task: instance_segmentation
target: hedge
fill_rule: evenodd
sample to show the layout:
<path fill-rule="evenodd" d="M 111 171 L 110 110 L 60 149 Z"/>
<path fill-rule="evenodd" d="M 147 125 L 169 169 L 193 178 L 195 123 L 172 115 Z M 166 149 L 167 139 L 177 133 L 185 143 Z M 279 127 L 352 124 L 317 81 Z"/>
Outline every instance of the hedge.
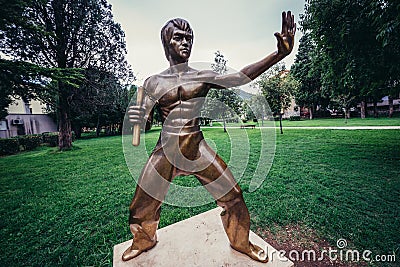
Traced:
<path fill-rule="evenodd" d="M 25 151 L 34 149 L 42 144 L 42 135 L 24 135 L 15 137 L 13 137 L 19 141 L 20 150 L 24 150 Z"/>
<path fill-rule="evenodd" d="M 300 121 L 301 119 L 301 117 L 296 115 L 294 116 L 290 116 L 289 120 L 290 118 L 290 121 Z"/>
<path fill-rule="evenodd" d="M 9 138 L 7 139 L 0 139 L 0 156 L 14 154 L 20 151 L 19 148 L 19 143 L 18 139 L 13 138 Z"/>
<path fill-rule="evenodd" d="M 11 138 L 0 139 L 0 156 L 9 155 L 15 154 L 21 151 L 27 151 L 32 150 L 39 146 L 43 144 L 53 147 L 58 146 L 58 133 L 56 132 L 52 133 L 47 133 L 32 135 L 24 135 Z M 74 142 L 75 138 L 74 132 L 72 135 L 72 139 Z"/>
<path fill-rule="evenodd" d="M 42 142 L 45 144 L 49 145 L 50 147 L 54 147 L 58 146 L 58 133 L 43 133 L 42 136 Z"/>

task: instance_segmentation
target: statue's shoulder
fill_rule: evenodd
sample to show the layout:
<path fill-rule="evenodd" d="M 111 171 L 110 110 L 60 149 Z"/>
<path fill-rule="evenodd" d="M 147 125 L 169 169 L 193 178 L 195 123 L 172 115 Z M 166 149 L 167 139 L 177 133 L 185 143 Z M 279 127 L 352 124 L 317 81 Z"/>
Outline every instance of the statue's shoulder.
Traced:
<path fill-rule="evenodd" d="M 156 89 L 158 82 L 159 84 L 159 80 L 157 76 L 158 75 L 153 75 L 149 77 L 144 81 L 143 85 L 147 92 L 152 92 Z"/>

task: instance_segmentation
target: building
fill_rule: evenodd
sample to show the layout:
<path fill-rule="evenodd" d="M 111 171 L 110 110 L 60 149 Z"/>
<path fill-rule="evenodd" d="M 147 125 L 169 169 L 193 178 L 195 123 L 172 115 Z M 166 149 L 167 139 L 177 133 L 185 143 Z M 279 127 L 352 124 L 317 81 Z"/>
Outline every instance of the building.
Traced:
<path fill-rule="evenodd" d="M 290 119 L 290 117 L 296 116 L 300 116 L 300 109 L 297 105 L 295 101 L 294 97 L 292 97 L 291 100 L 290 106 L 286 109 L 284 111 L 282 117 L 284 119 Z"/>
<path fill-rule="evenodd" d="M 21 99 L 16 99 L 8 108 L 8 116 L 4 119 L 0 121 L 0 138 L 8 138 L 20 135 L 31 134 L 40 134 L 46 132 L 57 132 L 57 126 L 53 119 L 44 112 L 44 104 L 36 100 L 32 100 L 26 103 Z"/>
<path fill-rule="evenodd" d="M 376 103 L 376 110 L 377 114 L 375 115 L 387 116 L 389 113 L 390 107 L 389 98 L 390 97 L 386 96 Z M 393 100 L 392 104 L 393 110 L 393 112 L 400 112 L 400 94 L 399 97 L 394 99 Z M 372 116 L 374 115 L 375 109 L 374 103 L 367 103 L 366 106 L 366 111 L 367 115 Z M 358 104 L 357 107 L 360 111 L 361 109 L 361 104 Z"/>

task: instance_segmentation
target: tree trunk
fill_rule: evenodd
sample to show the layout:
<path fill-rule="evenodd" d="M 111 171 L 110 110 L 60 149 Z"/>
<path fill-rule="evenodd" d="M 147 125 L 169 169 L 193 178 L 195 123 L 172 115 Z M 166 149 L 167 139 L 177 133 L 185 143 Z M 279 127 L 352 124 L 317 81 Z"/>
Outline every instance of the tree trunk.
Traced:
<path fill-rule="evenodd" d="M 264 111 L 262 111 L 261 124 L 262 128 L 264 125 Z"/>
<path fill-rule="evenodd" d="M 71 88 L 65 83 L 59 82 L 58 87 L 59 87 L 57 112 L 59 128 L 59 150 L 69 150 L 72 146 L 72 139 L 71 122 L 69 117 L 70 113 L 70 106 L 68 100 Z M 64 32 L 64 6 L 63 1 L 52 1 L 51 5 L 54 11 L 55 33 L 55 38 L 56 42 L 55 49 L 55 58 L 57 63 L 57 67 L 63 69 L 67 68 L 67 52 L 66 54 L 67 47 L 66 40 L 67 36 Z"/>
<path fill-rule="evenodd" d="M 350 119 L 350 109 L 349 108 L 345 108 L 345 116 L 344 114 L 345 118 L 345 123 L 347 123 L 347 120 Z"/>
<path fill-rule="evenodd" d="M 226 127 L 226 122 L 225 117 L 223 120 L 223 124 L 224 132 L 227 132 Z"/>
<path fill-rule="evenodd" d="M 378 115 L 377 102 L 375 99 L 373 104 L 374 114 L 374 118 L 378 118 Z"/>
<path fill-rule="evenodd" d="M 58 138 L 58 144 L 59 150 L 69 150 L 72 146 L 72 134 L 69 108 L 68 97 L 68 89 L 65 84 L 59 82 L 59 89 L 60 93 L 59 94 L 57 106 L 58 128 L 59 133 Z"/>
<path fill-rule="evenodd" d="M 388 99 L 389 105 L 389 118 L 392 118 L 393 116 L 394 110 L 393 103 L 393 99 L 390 95 Z"/>
<path fill-rule="evenodd" d="M 58 147 L 59 145 L 59 150 L 67 150 L 71 148 L 72 146 L 72 139 L 71 124 L 68 112 L 68 107 L 64 105 L 69 105 L 66 103 L 62 103 L 65 102 L 61 99 L 57 110 L 59 121 L 58 120 L 59 126 L 59 134 L 58 138 L 59 142 Z"/>
<path fill-rule="evenodd" d="M 98 115 L 98 118 L 96 128 L 96 137 L 99 137 L 101 129 L 100 126 L 100 115 Z"/>
<path fill-rule="evenodd" d="M 280 133 L 283 134 L 282 119 L 282 113 L 279 114 L 280 128 Z"/>
<path fill-rule="evenodd" d="M 366 118 L 366 102 L 367 101 L 363 100 L 360 105 L 361 105 L 361 118 L 364 119 Z"/>

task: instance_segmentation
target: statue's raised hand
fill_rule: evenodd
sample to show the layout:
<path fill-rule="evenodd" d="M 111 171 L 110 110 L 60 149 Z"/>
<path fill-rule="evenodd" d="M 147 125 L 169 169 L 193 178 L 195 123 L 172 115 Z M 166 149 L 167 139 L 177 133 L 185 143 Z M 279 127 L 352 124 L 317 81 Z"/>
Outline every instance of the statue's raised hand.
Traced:
<path fill-rule="evenodd" d="M 278 54 L 284 56 L 286 56 L 291 53 L 294 43 L 294 38 L 296 30 L 296 24 L 294 20 L 294 15 L 291 14 L 291 11 L 286 12 L 282 12 L 282 28 L 281 33 L 276 32 L 275 34 L 274 34 L 277 39 L 278 43 L 277 45 L 278 49 Z"/>

